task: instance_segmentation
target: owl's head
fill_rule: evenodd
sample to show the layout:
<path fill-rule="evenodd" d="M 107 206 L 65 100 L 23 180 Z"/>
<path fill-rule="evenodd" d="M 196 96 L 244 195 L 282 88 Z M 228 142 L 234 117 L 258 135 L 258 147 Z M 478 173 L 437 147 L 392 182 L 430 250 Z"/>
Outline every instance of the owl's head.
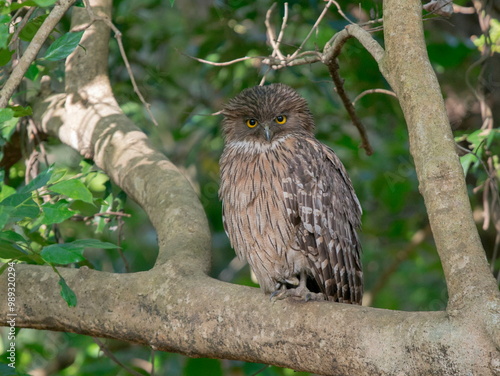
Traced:
<path fill-rule="evenodd" d="M 283 84 L 273 84 L 265 86 L 256 86 L 244 90 L 224 107 L 222 113 L 224 115 L 223 130 L 227 142 L 238 141 L 251 141 L 270 142 L 284 136 L 292 134 L 301 135 L 312 135 L 314 128 L 314 122 L 306 101 L 292 88 Z"/>

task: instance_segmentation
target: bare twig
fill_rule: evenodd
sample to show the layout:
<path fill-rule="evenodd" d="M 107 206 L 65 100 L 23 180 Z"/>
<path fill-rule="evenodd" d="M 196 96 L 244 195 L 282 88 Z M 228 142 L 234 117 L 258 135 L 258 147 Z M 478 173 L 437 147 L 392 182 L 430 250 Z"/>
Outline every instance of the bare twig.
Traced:
<path fill-rule="evenodd" d="M 453 5 L 452 0 L 432 0 L 428 3 L 423 5 L 423 9 L 429 12 L 430 13 L 435 14 L 446 17 L 450 17 L 453 13 L 454 9 Z"/>
<path fill-rule="evenodd" d="M 118 360 L 114 355 L 101 340 L 95 337 L 92 337 L 94 341 L 99 347 L 102 352 L 115 363 L 126 371 L 135 376 L 142 376 L 142 374 L 138 372 L 127 366 Z"/>
<path fill-rule="evenodd" d="M 385 89 L 368 89 L 359 94 L 352 102 L 353 106 L 357 103 L 356 102 L 366 95 L 375 93 L 386 94 L 397 98 L 397 96 L 393 91 Z"/>
<path fill-rule="evenodd" d="M 124 48 L 122 40 L 122 34 L 119 30 L 108 17 L 104 16 L 97 16 L 90 5 L 89 0 L 83 0 L 87 11 L 91 20 L 90 24 L 87 27 L 91 24 L 97 20 L 103 21 L 114 33 L 120 52 L 131 81 L 134 91 L 146 109 L 154 125 L 158 126 L 158 123 L 155 117 L 151 111 L 151 104 L 146 101 L 139 88 L 137 84 Z"/>
<path fill-rule="evenodd" d="M 332 3 L 332 0 L 329 0 L 325 6 L 325 7 L 313 26 L 308 34 L 296 51 L 290 56 L 290 60 L 293 60 L 302 50 L 304 46 L 309 39 L 317 28 L 319 24 L 322 20 L 323 19 Z"/>
<path fill-rule="evenodd" d="M 382 47 L 375 41 L 367 31 L 356 25 L 348 25 L 345 29 L 338 33 L 329 41 L 325 47 L 322 59 L 323 63 L 327 66 L 338 93 L 353 123 L 357 128 L 362 140 L 361 147 L 365 149 L 367 156 L 373 153 L 365 128 L 355 111 L 353 104 L 348 97 L 343 86 L 344 81 L 340 76 L 338 63 L 337 59 L 344 44 L 349 38 L 354 37 L 360 41 L 366 49 L 370 52 L 377 62 L 381 60 L 384 54 Z"/>
<path fill-rule="evenodd" d="M 453 4 L 453 12 L 455 13 L 468 14 L 472 14 L 476 13 L 476 11 L 474 7 L 466 7 Z"/>
<path fill-rule="evenodd" d="M 9 47 L 15 44 L 21 31 L 28 22 L 31 16 L 37 8 L 35 7 L 30 7 L 22 19 L 17 26 L 17 27 L 9 43 Z"/>
<path fill-rule="evenodd" d="M 117 219 L 117 238 L 118 252 L 124 264 L 125 270 L 128 274 L 131 272 L 131 268 L 129 263 L 128 260 L 123 252 L 122 246 L 121 246 L 123 235 L 123 228 L 124 224 L 123 217 L 119 216 Z"/>
<path fill-rule="evenodd" d="M 214 62 L 207 60 L 188 55 L 182 52 L 179 53 L 183 54 L 183 55 L 200 62 L 206 64 L 208 64 L 214 66 L 220 66 L 220 67 L 224 66 L 228 66 L 239 62 L 248 60 L 252 59 L 256 59 L 261 60 L 265 58 L 263 57 L 255 57 L 247 56 L 229 61 L 225 62 Z"/>
<path fill-rule="evenodd" d="M 337 1 L 330 0 L 336 6 L 337 10 L 337 11 L 348 23 L 353 24 L 354 24 L 354 22 L 348 18 L 342 10 L 340 6 Z M 329 0 L 324 0 L 327 1 Z"/>
<path fill-rule="evenodd" d="M 429 224 L 426 227 L 415 232 L 407 246 L 397 253 L 396 257 L 388 267 L 382 273 L 372 289 L 369 294 L 370 300 L 372 301 L 366 302 L 368 306 L 371 304 L 380 291 L 386 286 L 389 281 L 391 277 L 398 269 L 401 263 L 408 259 L 421 243 L 422 244 L 431 234 L 431 230 Z"/>
<path fill-rule="evenodd" d="M 279 49 L 280 44 L 281 44 L 284 33 L 284 29 L 285 30 L 287 26 L 288 16 L 288 4 L 286 1 L 284 4 L 284 14 L 281 27 L 278 36 L 276 43 Z"/>
<path fill-rule="evenodd" d="M 14 92 L 21 82 L 30 65 L 35 59 L 42 46 L 52 31 L 69 8 L 76 0 L 59 0 L 56 4 L 35 35 L 23 55 L 19 60 L 12 73 L 5 83 L 0 93 L 0 108 L 5 108 Z"/>
<path fill-rule="evenodd" d="M 107 212 L 96 213 L 92 215 L 88 216 L 73 215 L 72 220 L 77 221 L 88 221 L 96 217 L 112 216 L 121 217 L 127 217 L 127 218 L 131 217 L 131 215 L 127 213 L 125 213 L 121 211 L 116 212 L 114 211 L 105 211 Z"/>
<path fill-rule="evenodd" d="M 309 64 L 320 61 L 327 65 L 339 95 L 353 123 L 357 128 L 360 134 L 362 141 L 361 147 L 363 147 L 368 155 L 372 155 L 373 151 L 369 142 L 365 128 L 356 114 L 353 104 L 348 97 L 343 87 L 343 81 L 338 72 L 338 67 L 337 58 L 343 45 L 349 38 L 354 37 L 360 41 L 366 49 L 370 52 L 377 62 L 380 62 L 384 55 L 384 50 L 371 36 L 368 31 L 355 24 L 350 24 L 342 31 L 336 34 L 326 45 L 323 52 L 315 51 L 301 51 L 324 17 L 329 7 L 334 3 L 341 13 L 340 5 L 336 1 L 328 0 L 327 4 L 306 37 L 298 48 L 292 55 L 285 56 L 280 52 L 280 47 L 288 19 L 288 8 L 286 2 L 283 20 L 278 38 L 275 38 L 275 32 L 271 24 L 271 19 L 272 13 L 276 6 L 276 3 L 271 6 L 267 12 L 265 22 L 268 40 L 273 49 L 270 57 L 245 57 L 225 62 L 217 63 L 198 58 L 190 57 L 200 62 L 216 66 L 225 66 L 250 59 L 260 59 L 262 63 L 268 65 L 275 70 L 290 66 Z M 365 95 L 371 92 L 383 92 L 382 89 L 376 89 L 366 92 L 361 95 Z M 261 86 L 265 81 L 265 74 L 260 83 Z"/>
<path fill-rule="evenodd" d="M 284 56 L 281 52 L 279 48 L 279 44 L 277 41 L 273 27 L 272 27 L 270 19 L 271 19 L 272 13 L 276 6 L 276 3 L 272 3 L 274 4 L 268 9 L 265 20 L 266 32 L 268 40 L 272 47 L 273 51 L 271 55 L 273 57 L 277 56 L 279 59 L 283 60 Z"/>
<path fill-rule="evenodd" d="M 336 58 L 329 61 L 327 65 L 328 69 L 336 88 L 336 91 L 341 99 L 353 123 L 359 131 L 362 141 L 360 147 L 364 148 L 367 155 L 373 155 L 373 150 L 371 146 L 364 126 L 355 111 L 353 104 L 348 97 L 343 85 L 344 81 L 340 76 L 339 71 L 339 66 Z"/>

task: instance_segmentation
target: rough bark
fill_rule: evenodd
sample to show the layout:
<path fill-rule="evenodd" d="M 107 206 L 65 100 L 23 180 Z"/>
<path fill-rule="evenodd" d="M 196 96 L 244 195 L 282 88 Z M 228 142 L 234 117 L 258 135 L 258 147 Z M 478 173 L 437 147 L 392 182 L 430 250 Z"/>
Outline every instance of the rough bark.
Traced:
<path fill-rule="evenodd" d="M 85 269 L 62 269 L 61 273 L 79 297 L 77 308 L 69 308 L 59 295 L 57 276 L 46 266 L 16 265 L 17 325 L 23 327 L 72 332 L 119 339 L 193 356 L 235 359 L 266 363 L 328 375 L 500 375 L 499 333 L 499 292 L 489 271 L 471 219 L 470 208 L 438 85 L 425 53 L 419 0 L 388 0 L 384 2 L 386 53 L 377 46 L 381 70 L 398 95 L 408 123 L 411 147 L 439 254 L 442 259 L 451 299 L 446 312 L 400 312 L 324 302 L 271 301 L 257 289 L 224 283 L 208 277 L 210 237 L 203 209 L 190 186 L 171 162 L 151 147 L 145 135 L 123 115 L 113 97 L 105 67 L 109 30 L 99 21 L 86 32 L 82 44 L 86 47 L 76 51 L 68 60 L 66 94 L 49 96 L 35 112 L 41 127 L 85 155 L 90 156 L 147 212 L 158 233 L 159 257 L 153 270 L 131 274 L 114 274 Z M 94 0 L 93 5 L 109 15 L 111 0 Z M 0 279 L 0 300 L 5 301 L 6 277 Z M 75 8 L 75 22 L 83 22 L 84 10 Z M 6 318 L 6 305 L 1 305 L 0 314 Z"/>

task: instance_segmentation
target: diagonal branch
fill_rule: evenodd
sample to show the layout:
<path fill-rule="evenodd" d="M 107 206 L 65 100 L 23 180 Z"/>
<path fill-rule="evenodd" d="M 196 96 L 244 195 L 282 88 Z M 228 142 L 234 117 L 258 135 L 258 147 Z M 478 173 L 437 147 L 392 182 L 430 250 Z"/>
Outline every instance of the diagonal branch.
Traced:
<path fill-rule="evenodd" d="M 20 59 L 0 92 L 0 108 L 5 108 L 14 92 L 19 85 L 30 65 L 33 62 L 45 41 L 66 12 L 76 0 L 59 0 L 35 35 L 23 55 Z"/>
<path fill-rule="evenodd" d="M 172 163 L 161 153 L 153 149 L 146 135 L 141 131 L 125 116 L 114 98 L 107 74 L 109 26 L 101 20 L 96 20 L 85 32 L 81 42 L 82 48 L 78 48 L 68 58 L 66 64 L 66 95 L 61 94 L 48 97 L 42 104 L 34 108 L 35 114 L 43 131 L 56 136 L 86 157 L 93 158 L 95 162 L 147 212 L 158 234 L 160 247 L 157 266 L 174 258 L 181 261 L 180 265 L 206 272 L 209 267 L 210 234 L 205 214 L 196 194 L 190 184 Z M 74 8 L 73 13 L 73 26 L 88 24 L 90 19 L 84 8 Z M 99 17 L 109 17 L 111 0 L 94 0 L 95 12 L 100 12 Z M 109 13 L 104 13 L 101 6 L 95 6 L 102 3 Z M 162 187 L 162 191 L 158 191 L 158 187 Z"/>

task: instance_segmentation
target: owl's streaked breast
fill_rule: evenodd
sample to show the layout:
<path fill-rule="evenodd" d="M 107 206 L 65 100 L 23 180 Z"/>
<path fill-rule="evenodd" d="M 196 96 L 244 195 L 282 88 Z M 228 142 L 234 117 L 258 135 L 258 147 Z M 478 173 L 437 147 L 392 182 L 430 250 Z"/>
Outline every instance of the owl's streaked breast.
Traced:
<path fill-rule="evenodd" d="M 293 138 L 284 137 L 271 143 L 247 141 L 234 142 L 226 146 L 220 161 L 221 171 L 221 183 L 219 195 L 223 201 L 224 225 L 232 245 L 239 257 L 247 260 L 256 274 L 259 281 L 267 281 L 260 286 L 267 292 L 275 291 L 275 281 L 289 278 L 308 262 L 296 248 L 294 232 L 284 202 L 283 182 L 287 179 L 287 162 L 292 156 Z"/>

